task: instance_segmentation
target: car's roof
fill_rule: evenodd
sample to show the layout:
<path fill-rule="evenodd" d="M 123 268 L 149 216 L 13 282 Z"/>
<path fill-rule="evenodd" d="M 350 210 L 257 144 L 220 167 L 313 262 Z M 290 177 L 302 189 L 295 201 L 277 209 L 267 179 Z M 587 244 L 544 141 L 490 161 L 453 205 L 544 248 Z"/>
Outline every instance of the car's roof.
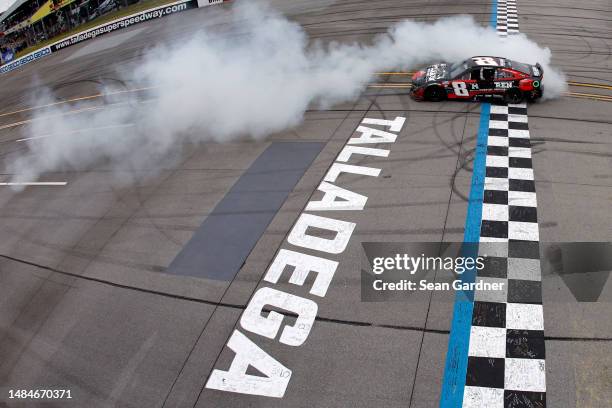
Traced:
<path fill-rule="evenodd" d="M 510 68 L 530 75 L 530 65 L 505 58 L 492 56 L 475 56 L 465 61 L 470 68 L 475 66 L 494 67 Z"/>
<path fill-rule="evenodd" d="M 507 59 L 499 57 L 489 56 L 475 56 L 465 61 L 471 66 L 483 66 L 506 67 L 510 67 L 511 61 Z"/>

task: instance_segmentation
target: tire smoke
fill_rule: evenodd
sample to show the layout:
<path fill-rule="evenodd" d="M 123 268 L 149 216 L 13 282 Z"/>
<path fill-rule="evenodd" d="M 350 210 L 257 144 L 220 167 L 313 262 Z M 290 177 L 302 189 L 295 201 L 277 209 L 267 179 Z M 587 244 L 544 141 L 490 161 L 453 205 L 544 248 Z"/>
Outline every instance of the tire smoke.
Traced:
<path fill-rule="evenodd" d="M 7 170 L 16 182 L 33 181 L 48 171 L 81 170 L 102 164 L 113 170 L 119 183 L 131 183 L 133 176 L 126 176 L 130 171 L 157 168 L 162 159 L 179 157 L 185 143 L 197 144 L 209 141 L 223 142 L 247 137 L 259 139 L 300 124 L 308 108 L 323 108 L 358 98 L 378 70 L 416 69 L 427 63 L 442 61 L 455 62 L 477 55 L 499 56 L 531 64 L 538 62 L 544 67 L 544 98 L 557 98 L 566 88 L 564 75 L 551 66 L 551 52 L 520 34 L 501 40 L 493 29 L 483 27 L 468 16 L 444 18 L 432 23 L 407 20 L 394 25 L 383 35 L 376 36 L 369 44 L 311 42 L 300 25 L 289 20 L 263 2 L 237 3 L 228 11 L 242 35 L 229 37 L 204 31 L 194 34 L 191 39 L 174 48 L 158 47 L 144 56 L 135 70 L 124 79 L 143 87 L 152 87 L 148 101 L 130 100 L 95 109 L 83 104 L 60 105 L 36 115 L 21 130 L 29 149 L 8 161 Z"/>

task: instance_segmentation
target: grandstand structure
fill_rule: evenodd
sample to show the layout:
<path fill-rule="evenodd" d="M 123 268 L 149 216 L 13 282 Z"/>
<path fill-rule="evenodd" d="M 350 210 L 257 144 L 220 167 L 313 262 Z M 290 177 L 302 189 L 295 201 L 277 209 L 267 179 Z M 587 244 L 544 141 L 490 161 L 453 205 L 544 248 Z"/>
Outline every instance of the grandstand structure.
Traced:
<path fill-rule="evenodd" d="M 110 12 L 135 3 L 140 0 L 15 0 L 0 16 L 0 63 L 10 62 L 20 51 L 50 39 Z"/>

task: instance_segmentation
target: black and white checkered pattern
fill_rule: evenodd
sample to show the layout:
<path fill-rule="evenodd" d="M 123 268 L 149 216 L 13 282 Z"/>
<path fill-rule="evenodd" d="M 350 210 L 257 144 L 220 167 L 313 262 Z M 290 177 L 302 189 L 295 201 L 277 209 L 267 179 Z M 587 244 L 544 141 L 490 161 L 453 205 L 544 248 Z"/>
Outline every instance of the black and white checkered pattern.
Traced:
<path fill-rule="evenodd" d="M 519 33 L 518 22 L 518 14 L 515 0 L 498 0 L 497 7 L 497 22 L 496 27 L 498 35 L 505 37 L 510 35 Z"/>
<path fill-rule="evenodd" d="M 537 219 L 537 203 L 528 128 L 527 109 L 525 104 L 510 104 L 506 106 L 492 106 L 490 115 L 479 255 L 486 256 L 485 267 L 478 273 L 477 280 L 492 283 L 503 283 L 504 291 L 476 291 L 468 356 L 468 364 L 463 407 L 496 408 L 530 406 L 542 408 L 545 404 L 545 358 L 539 251 L 539 235 Z"/>
<path fill-rule="evenodd" d="M 537 205 L 526 104 L 491 105 L 487 145 L 486 166 L 479 254 L 486 257 L 485 267 L 478 272 L 477 281 L 504 284 L 504 291 L 475 291 L 463 408 L 546 407 L 546 399 L 544 331 L 539 250 L 539 232 L 537 220 Z M 515 0 L 498 1 L 497 32 L 502 37 L 519 32 Z"/>

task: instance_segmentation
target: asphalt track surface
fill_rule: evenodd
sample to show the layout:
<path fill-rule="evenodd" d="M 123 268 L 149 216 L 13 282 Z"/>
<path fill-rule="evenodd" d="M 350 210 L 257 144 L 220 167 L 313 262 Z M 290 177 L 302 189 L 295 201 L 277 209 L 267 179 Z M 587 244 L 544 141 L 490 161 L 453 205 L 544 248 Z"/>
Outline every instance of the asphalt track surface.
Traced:
<path fill-rule="evenodd" d="M 179 167 L 169 167 L 136 185 L 117 188 L 104 165 L 80 172 L 45 174 L 42 179 L 67 181 L 66 186 L 30 187 L 20 194 L 0 186 L 0 405 L 30 407 L 38 403 L 7 399 L 9 389 L 64 388 L 72 390 L 72 401 L 41 402 L 40 406 L 107 407 L 340 407 L 433 407 L 438 405 L 454 296 L 423 291 L 409 302 L 361 303 L 359 275 L 362 241 L 462 241 L 471 175 L 471 162 L 479 120 L 478 103 L 417 103 L 402 88 L 369 88 L 357 101 L 307 113 L 303 125 L 259 142 L 244 141 L 187 148 Z M 336 157 L 364 117 L 394 119 L 397 115 L 407 118 L 388 158 L 363 156 L 355 164 L 383 169 L 378 177 L 343 175 L 342 186 L 369 197 L 365 209 L 331 216 L 357 225 L 346 251 L 332 258 L 340 263 L 326 297 L 318 299 L 318 318 L 305 344 L 294 348 L 250 334 L 256 344 L 293 371 L 292 379 L 282 400 L 216 391 L 204 387 L 213 368 L 227 370 L 234 355 L 225 344 L 278 249 Z M 541 241 L 611 241 L 612 178 L 609 101 L 566 97 L 529 106 Z M 171 274 L 168 268 L 207 218 L 266 149 L 284 142 L 321 147 L 312 162 L 304 161 L 303 175 L 287 195 L 233 278 Z M 116 72 L 134 62 L 142 50 L 155 43 L 179 41 L 201 26 L 224 31 L 229 5 L 186 12 L 72 47 L 1 77 L 2 114 L 35 105 L 22 96 L 48 86 L 63 100 L 97 94 L 99 83 L 114 83 L 129 90 L 131 84 L 119 83 Z M 546 345 L 547 397 L 549 407 L 605 407 L 612 398 L 612 283 L 608 282 L 598 303 L 577 303 L 563 285 L 543 284 Z M 570 2 L 519 1 L 521 32 L 553 50 L 554 60 L 574 82 L 612 86 L 611 29 L 612 9 L 608 1 Z M 482 1 L 299 1 L 274 1 L 273 5 L 304 27 L 313 39 L 366 41 L 402 18 L 433 20 L 446 15 L 470 14 L 486 25 L 491 3 Z M 3 157 L 18 148 L 19 126 L 5 126 L 29 118 L 30 111 L 0 116 L 0 147 Z M 570 92 L 611 95 L 605 88 L 570 87 Z M 381 75 L 379 83 L 408 81 L 400 76 Z"/>

